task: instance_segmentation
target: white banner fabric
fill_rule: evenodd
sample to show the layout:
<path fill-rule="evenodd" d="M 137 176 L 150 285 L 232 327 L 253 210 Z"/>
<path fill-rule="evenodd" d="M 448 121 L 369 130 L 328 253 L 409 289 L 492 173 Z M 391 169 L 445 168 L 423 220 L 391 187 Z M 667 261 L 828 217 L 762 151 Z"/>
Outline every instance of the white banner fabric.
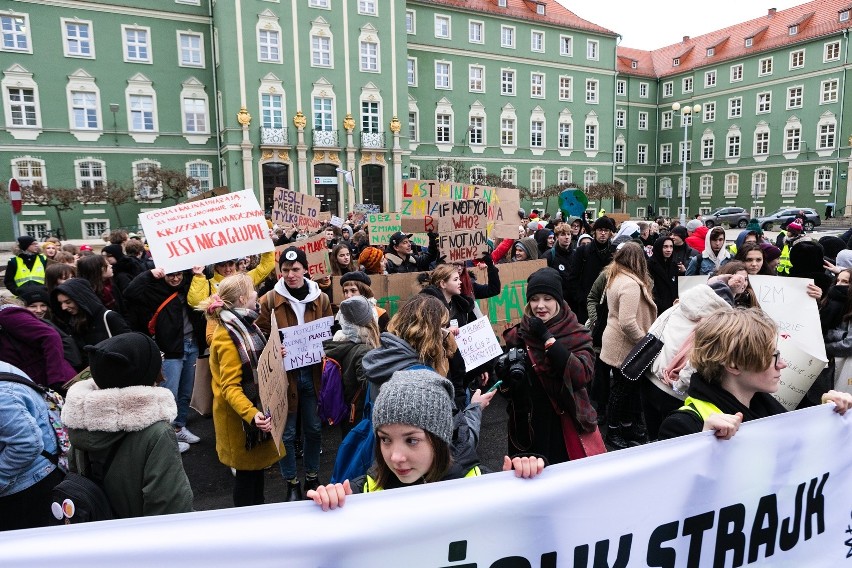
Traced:
<path fill-rule="evenodd" d="M 311 502 L 287 503 L 0 533 L 0 563 L 4 568 L 42 566 L 118 566 L 122 568 L 188 565 L 208 568 L 253 565 L 313 567 L 398 566 L 431 568 L 645 566 L 669 567 L 750 565 L 795 566 L 847 566 L 852 543 L 848 529 L 852 507 L 852 413 L 840 417 L 829 404 L 745 424 L 731 441 L 721 441 L 708 432 L 548 467 L 538 479 L 523 480 L 508 472 L 350 497 L 342 509 L 325 512 Z"/>

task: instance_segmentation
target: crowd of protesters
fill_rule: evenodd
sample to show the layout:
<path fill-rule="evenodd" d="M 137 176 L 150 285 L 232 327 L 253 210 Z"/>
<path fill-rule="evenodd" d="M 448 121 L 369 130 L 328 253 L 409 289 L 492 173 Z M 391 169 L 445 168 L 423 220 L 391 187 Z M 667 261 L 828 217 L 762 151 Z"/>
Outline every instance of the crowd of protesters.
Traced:
<path fill-rule="evenodd" d="M 754 220 L 729 244 L 722 228 L 708 229 L 697 217 L 685 225 L 665 220 L 617 223 L 603 213 L 595 220 L 519 210 L 518 238 L 488 240 L 488 251 L 473 261 L 448 264 L 438 247 L 438 234 L 428 233 L 428 246 L 417 247 L 411 234 L 396 232 L 382 245 L 370 244 L 370 226 L 352 215 L 342 227 L 323 226 L 333 277 L 310 278 L 306 254 L 293 244 L 308 236 L 295 228 L 270 226 L 270 238 L 280 251 L 222 261 L 173 273 L 155 267 L 141 235 L 114 230 L 102 251 L 23 236 L 5 274 L 4 285 L 13 296 L 0 303 L 0 375 L 26 379 L 65 395 L 72 468 L 84 474 L 89 463 L 109 455 L 116 460 L 103 486 L 119 517 L 191 511 L 193 495 L 179 458 L 201 439 L 187 428 L 193 390 L 209 384 L 218 459 L 234 473 L 233 505 L 264 504 L 264 470 L 278 463 L 288 501 L 311 499 L 326 510 L 344 505 L 346 495 L 486 474 L 477 452 L 482 415 L 495 395 L 506 398 L 508 432 L 503 468 L 521 477 L 536 477 L 545 466 L 708 429 L 728 439 L 743 421 L 784 412 L 772 396 L 785 363 L 777 350 L 777 326 L 761 310 L 749 276 L 809 277 L 808 294 L 818 305 L 829 363 L 799 406 L 833 402 L 840 413 L 852 405 L 852 395 L 833 389 L 852 375 L 852 230 L 840 237 L 810 238 L 797 218 L 771 243 Z M 333 337 L 324 343 L 325 355 L 340 364 L 344 402 L 352 411 L 339 427 L 344 439 L 363 418 L 371 417 L 376 440 L 373 466 L 361 476 L 328 484 L 331 473 L 319 470 L 324 425 L 318 412 L 322 362 L 288 371 L 288 410 L 280 457 L 272 437 L 272 419 L 260 400 L 257 365 L 272 330 L 303 325 L 333 315 Z M 0 380 L 0 503 L 2 530 L 50 524 L 50 490 L 64 474 L 55 457 L 59 451 L 42 397 L 15 380 Z M 460 328 L 484 316 L 477 302 L 502 292 L 500 266 L 539 259 L 547 266 L 529 271 L 522 320 L 504 331 L 505 354 L 474 369 L 467 369 L 455 340 Z M 372 285 L 381 275 L 417 273 L 420 289 L 392 314 L 378 304 Z M 640 381 L 631 380 L 621 370 L 630 351 L 651 331 L 663 341 L 663 349 Z M 707 282 L 679 293 L 679 276 L 708 276 Z M 303 457 L 301 479 L 295 457 Z"/>

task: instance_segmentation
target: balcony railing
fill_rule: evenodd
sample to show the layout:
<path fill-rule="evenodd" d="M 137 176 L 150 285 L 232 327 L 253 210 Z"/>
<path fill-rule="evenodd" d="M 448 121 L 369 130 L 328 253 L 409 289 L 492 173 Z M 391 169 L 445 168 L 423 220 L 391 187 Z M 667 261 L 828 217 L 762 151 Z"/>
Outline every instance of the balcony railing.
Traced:
<path fill-rule="evenodd" d="M 289 146 L 289 132 L 287 127 L 279 128 L 261 127 L 261 145 L 282 146 Z"/>
<path fill-rule="evenodd" d="M 319 130 L 313 129 L 313 147 L 339 147 L 338 138 L 338 130 Z"/>
<path fill-rule="evenodd" d="M 385 134 L 382 132 L 361 132 L 361 148 L 385 148 Z"/>

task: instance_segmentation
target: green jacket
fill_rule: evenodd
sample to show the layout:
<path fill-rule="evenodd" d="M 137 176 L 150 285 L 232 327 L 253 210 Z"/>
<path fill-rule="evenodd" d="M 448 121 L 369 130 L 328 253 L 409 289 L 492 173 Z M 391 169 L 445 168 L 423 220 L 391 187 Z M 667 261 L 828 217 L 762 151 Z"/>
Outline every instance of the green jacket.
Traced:
<path fill-rule="evenodd" d="M 98 389 L 93 379 L 75 383 L 69 390 L 62 413 L 62 421 L 69 429 L 69 438 L 72 445 L 69 462 L 71 470 L 86 475 L 88 466 L 88 458 L 104 462 L 113 444 L 122 443 L 104 479 L 104 489 L 118 518 L 126 518 L 187 512 L 192 511 L 193 494 L 183 466 L 171 421 L 176 417 L 176 407 L 173 395 L 166 388 L 138 386 L 122 388 Z"/>

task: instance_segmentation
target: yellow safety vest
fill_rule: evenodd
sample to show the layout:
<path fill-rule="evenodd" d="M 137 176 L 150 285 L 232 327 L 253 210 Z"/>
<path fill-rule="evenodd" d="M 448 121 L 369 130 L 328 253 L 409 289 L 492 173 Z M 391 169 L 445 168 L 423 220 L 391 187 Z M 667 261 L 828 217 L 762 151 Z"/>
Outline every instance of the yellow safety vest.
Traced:
<path fill-rule="evenodd" d="M 684 401 L 684 405 L 678 410 L 689 410 L 695 413 L 700 417 L 702 421 L 706 421 L 712 414 L 722 414 L 723 412 L 715 405 L 709 402 L 687 397 Z"/>
<path fill-rule="evenodd" d="M 36 259 L 33 265 L 32 269 L 27 268 L 22 257 L 18 256 L 16 258 L 17 263 L 14 282 L 17 288 L 28 282 L 35 282 L 43 285 L 45 282 L 45 267 L 41 255 L 36 255 Z"/>
<path fill-rule="evenodd" d="M 371 477 L 368 474 L 366 477 L 366 482 L 363 491 L 364 493 L 381 491 L 385 488 L 378 486 L 377 482 Z M 472 477 L 481 476 L 482 474 L 481 470 L 479 466 L 474 466 L 463 478 L 468 478 Z"/>
<path fill-rule="evenodd" d="M 789 244 L 785 243 L 781 253 L 779 264 L 777 267 L 777 272 L 782 275 L 789 275 L 790 268 L 792 267 L 790 260 L 790 249 Z"/>

